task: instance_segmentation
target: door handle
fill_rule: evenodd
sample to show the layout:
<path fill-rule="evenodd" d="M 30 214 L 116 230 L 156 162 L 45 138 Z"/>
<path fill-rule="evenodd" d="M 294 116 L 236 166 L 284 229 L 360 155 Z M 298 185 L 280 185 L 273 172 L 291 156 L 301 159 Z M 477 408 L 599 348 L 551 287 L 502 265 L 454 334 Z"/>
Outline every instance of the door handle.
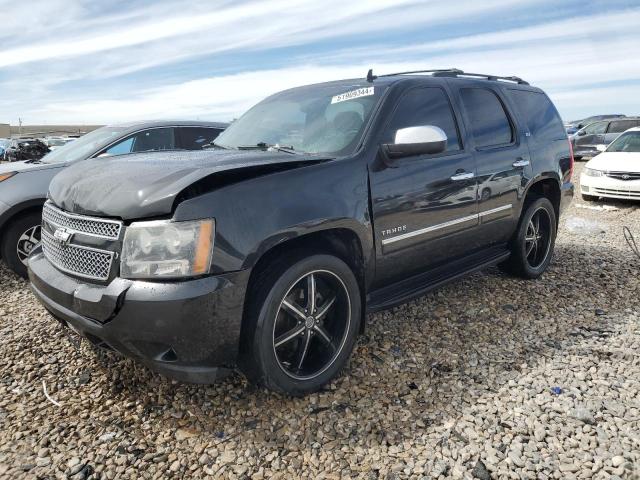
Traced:
<path fill-rule="evenodd" d="M 530 163 L 529 160 L 523 159 L 524 158 L 520 158 L 511 165 L 516 168 L 520 168 L 524 167 L 529 166 Z"/>
<path fill-rule="evenodd" d="M 457 181 L 471 179 L 475 177 L 475 174 L 472 172 L 460 172 L 462 173 L 457 173 L 451 177 L 452 182 L 453 181 Z"/>

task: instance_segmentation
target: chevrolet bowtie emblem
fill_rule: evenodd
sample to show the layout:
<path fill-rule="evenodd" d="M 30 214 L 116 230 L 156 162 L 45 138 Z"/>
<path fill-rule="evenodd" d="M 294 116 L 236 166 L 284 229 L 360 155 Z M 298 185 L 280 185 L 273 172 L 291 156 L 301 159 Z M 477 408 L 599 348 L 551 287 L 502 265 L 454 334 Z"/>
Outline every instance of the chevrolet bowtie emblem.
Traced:
<path fill-rule="evenodd" d="M 68 245 L 73 235 L 72 233 L 63 228 L 57 228 L 54 233 L 54 237 L 58 240 L 64 245 Z"/>

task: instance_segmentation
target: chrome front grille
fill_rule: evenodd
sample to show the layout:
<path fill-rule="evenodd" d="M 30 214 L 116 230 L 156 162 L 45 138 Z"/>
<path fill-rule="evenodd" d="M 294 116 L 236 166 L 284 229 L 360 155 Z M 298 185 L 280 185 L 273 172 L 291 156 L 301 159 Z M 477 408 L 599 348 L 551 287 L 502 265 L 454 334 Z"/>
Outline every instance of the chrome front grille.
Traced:
<path fill-rule="evenodd" d="M 115 252 L 100 250 L 88 247 L 71 244 L 67 245 L 58 240 L 44 229 L 41 230 L 41 241 L 45 257 L 57 268 L 62 271 L 79 276 L 99 280 L 108 280 Z"/>
<path fill-rule="evenodd" d="M 607 171 L 606 176 L 620 180 L 639 180 L 640 178 L 640 173 L 622 172 L 608 172 Z"/>
<path fill-rule="evenodd" d="M 44 255 L 53 266 L 66 273 L 84 278 L 101 281 L 105 281 L 110 278 L 114 261 L 118 256 L 117 252 L 120 247 L 120 239 L 123 228 L 123 223 L 115 220 L 72 214 L 61 210 L 48 202 L 44 204 L 41 240 Z"/>
<path fill-rule="evenodd" d="M 117 240 L 122 229 L 122 222 L 114 220 L 71 214 L 63 211 L 55 207 L 49 202 L 44 204 L 43 213 L 43 220 L 55 227 L 63 227 L 75 233 L 80 233 L 106 239 Z"/>

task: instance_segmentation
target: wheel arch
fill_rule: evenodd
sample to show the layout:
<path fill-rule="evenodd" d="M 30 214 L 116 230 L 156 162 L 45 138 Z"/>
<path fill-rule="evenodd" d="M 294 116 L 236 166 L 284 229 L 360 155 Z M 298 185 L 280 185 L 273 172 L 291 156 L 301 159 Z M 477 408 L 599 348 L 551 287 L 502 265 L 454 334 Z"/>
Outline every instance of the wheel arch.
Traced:
<path fill-rule="evenodd" d="M 360 236 L 353 229 L 342 227 L 336 227 L 303 234 L 283 241 L 264 250 L 252 266 L 251 273 L 248 281 L 243 310 L 243 315 L 241 339 L 245 338 L 245 329 L 249 322 L 247 318 L 249 302 L 251 301 L 251 292 L 255 292 L 256 286 L 264 275 L 268 267 L 284 256 L 294 257 L 296 256 L 303 257 L 306 253 L 313 254 L 328 254 L 333 255 L 345 262 L 352 270 L 356 278 L 361 294 L 361 310 L 364 317 L 366 298 L 366 263 L 365 254 Z M 364 328 L 364 318 L 362 318 L 361 328 Z"/>
<path fill-rule="evenodd" d="M 561 192 L 560 181 L 554 176 L 548 175 L 550 176 L 540 176 L 536 178 L 528 185 L 523 198 L 523 204 L 521 214 L 524 212 L 531 201 L 537 197 L 544 197 L 549 199 L 553 206 L 556 216 L 556 222 L 559 223 L 560 214 Z"/>
<path fill-rule="evenodd" d="M 22 215 L 34 212 L 41 210 L 46 200 L 47 199 L 31 199 L 13 206 L 0 217 L 0 240 L 3 239 L 7 228 L 15 219 Z"/>

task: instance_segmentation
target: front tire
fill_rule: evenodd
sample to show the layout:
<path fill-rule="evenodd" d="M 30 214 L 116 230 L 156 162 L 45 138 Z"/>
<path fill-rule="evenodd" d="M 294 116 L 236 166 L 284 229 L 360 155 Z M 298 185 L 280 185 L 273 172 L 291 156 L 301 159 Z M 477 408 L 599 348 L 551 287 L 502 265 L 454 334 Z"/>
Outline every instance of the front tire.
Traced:
<path fill-rule="evenodd" d="M 550 201 L 546 198 L 538 198 L 527 206 L 521 217 L 517 232 L 511 243 L 511 255 L 507 261 L 500 265 L 502 269 L 514 275 L 527 279 L 534 279 L 539 277 L 545 272 L 549 265 L 552 257 L 557 231 L 557 221 L 555 211 Z"/>
<path fill-rule="evenodd" d="M 318 390 L 336 376 L 345 365 L 351 354 L 360 328 L 361 312 L 361 301 L 358 283 L 352 271 L 342 260 L 330 255 L 319 254 L 296 260 L 281 261 L 266 268 L 268 273 L 255 282 L 256 291 L 247 293 L 252 296 L 249 301 L 241 355 L 241 368 L 249 380 L 278 392 L 294 396 L 301 396 Z"/>
<path fill-rule="evenodd" d="M 41 228 L 41 211 L 34 211 L 18 217 L 9 224 L 2 239 L 2 244 L 0 247 L 2 251 L 2 256 L 8 266 L 18 275 L 26 279 L 28 275 L 27 272 L 27 257 L 36 245 L 40 242 Z"/>

